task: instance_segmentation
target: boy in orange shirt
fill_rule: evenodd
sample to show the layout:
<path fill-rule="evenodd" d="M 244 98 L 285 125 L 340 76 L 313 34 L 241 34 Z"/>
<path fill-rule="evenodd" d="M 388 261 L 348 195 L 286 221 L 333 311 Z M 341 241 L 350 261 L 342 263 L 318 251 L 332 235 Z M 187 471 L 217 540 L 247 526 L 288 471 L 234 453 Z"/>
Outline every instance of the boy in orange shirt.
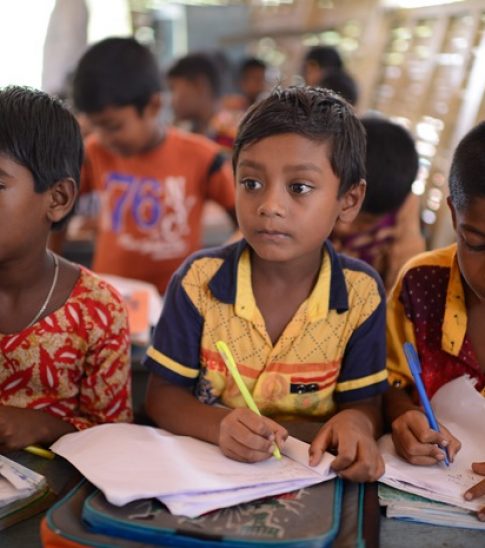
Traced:
<path fill-rule="evenodd" d="M 98 191 L 101 199 L 101 218 L 98 229 L 93 267 L 95 271 L 144 280 L 153 284 L 163 293 L 172 273 L 188 255 L 199 248 L 201 243 L 201 220 L 203 205 L 208 200 L 215 200 L 231 214 L 234 207 L 234 185 L 230 169 L 216 145 L 202 136 L 190 135 L 172 128 L 166 129 L 159 124 L 161 79 L 156 61 L 148 50 L 131 38 L 110 38 L 95 44 L 81 58 L 74 77 L 73 96 L 76 109 L 88 119 L 92 132 L 86 143 L 86 157 L 82 175 L 82 192 Z"/>

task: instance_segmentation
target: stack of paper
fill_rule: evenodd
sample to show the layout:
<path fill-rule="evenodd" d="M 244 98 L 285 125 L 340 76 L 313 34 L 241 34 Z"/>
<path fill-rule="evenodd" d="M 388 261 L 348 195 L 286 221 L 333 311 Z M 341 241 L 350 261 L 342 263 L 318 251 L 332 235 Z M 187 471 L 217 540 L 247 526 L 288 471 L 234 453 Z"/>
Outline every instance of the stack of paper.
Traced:
<path fill-rule="evenodd" d="M 18 522 L 46 509 L 53 501 L 45 477 L 3 456 L 0 456 L 0 531 Z"/>
<path fill-rule="evenodd" d="M 472 473 L 471 463 L 485 461 L 485 399 L 475 390 L 473 382 L 467 377 L 461 377 L 445 385 L 436 393 L 431 402 L 438 420 L 448 428 L 451 433 L 461 441 L 462 447 L 449 467 L 442 463 L 431 466 L 417 466 L 407 463 L 397 455 L 390 435 L 385 436 L 379 440 L 379 445 L 385 461 L 386 471 L 380 481 L 389 486 L 433 500 L 476 511 L 485 505 L 485 500 L 466 501 L 463 496 L 466 491 L 485 477 Z"/>
<path fill-rule="evenodd" d="M 45 477 L 1 455 L 0 456 L 0 518 L 8 505 L 11 510 L 11 503 L 21 499 L 25 499 L 47 487 L 47 485 Z"/>
<path fill-rule="evenodd" d="M 416 495 L 392 488 L 381 483 L 378 488 L 379 504 L 386 507 L 386 517 L 411 521 L 428 523 L 434 525 L 444 525 L 452 527 L 457 527 L 475 529 L 485 529 L 485 523 L 478 520 L 474 512 L 455 506 L 435 501 Z"/>
<path fill-rule="evenodd" d="M 86 431 L 65 435 L 50 448 L 68 460 L 92 483 L 100 489 L 110 503 L 120 506 L 134 500 L 155 497 L 165 504 L 173 514 L 196 517 L 209 511 L 234 505 L 264 497 L 291 491 L 328 480 L 336 475 L 330 471 L 330 465 L 334 457 L 326 453 L 317 468 L 308 466 L 308 445 L 293 438 L 288 439 L 283 450 L 284 455 L 281 461 L 272 458 L 260 463 L 249 464 L 237 462 L 225 457 L 217 446 L 184 436 L 177 436 L 156 428 L 125 424 L 99 425 Z"/>

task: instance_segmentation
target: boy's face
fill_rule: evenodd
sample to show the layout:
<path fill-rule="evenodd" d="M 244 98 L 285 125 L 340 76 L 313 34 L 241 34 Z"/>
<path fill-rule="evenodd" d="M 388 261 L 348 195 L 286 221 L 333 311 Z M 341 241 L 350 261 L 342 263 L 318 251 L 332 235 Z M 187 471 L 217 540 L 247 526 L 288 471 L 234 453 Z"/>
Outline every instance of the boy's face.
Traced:
<path fill-rule="evenodd" d="M 254 68 L 247 69 L 240 81 L 240 88 L 242 93 L 253 103 L 266 89 L 266 73 L 265 69 L 258 67 L 252 67 Z"/>
<path fill-rule="evenodd" d="M 305 82 L 307 86 L 317 87 L 323 78 L 325 74 L 325 70 L 317 64 L 314 60 L 304 61 L 303 72 L 303 77 Z"/>
<path fill-rule="evenodd" d="M 448 202 L 452 213 L 454 226 L 457 236 L 457 255 L 461 273 L 470 291 L 471 298 L 485 303 L 485 198 L 473 198 L 470 204 L 461 209 L 454 208 L 449 198 Z"/>
<path fill-rule="evenodd" d="M 92 132 L 96 134 L 100 142 L 107 148 L 122 156 L 128 156 L 140 153 L 150 149 L 158 141 L 159 133 L 158 115 L 160 108 L 160 103 L 154 104 L 150 102 L 140 113 L 135 106 L 110 106 L 97 113 L 84 114 Z"/>
<path fill-rule="evenodd" d="M 204 95 L 203 86 L 200 85 L 200 81 L 193 81 L 180 77 L 171 77 L 167 80 L 171 96 L 171 104 L 176 120 L 191 120 L 200 116 L 201 104 L 201 99 Z"/>
<path fill-rule="evenodd" d="M 46 238 L 51 225 L 46 214 L 49 208 L 50 192 L 36 193 L 34 189 L 34 180 L 31 171 L 16 162 L 7 155 L 0 153 L 0 261 L 12 255 L 21 256 L 38 248 L 39 237 Z M 45 230 L 41 230 L 43 226 Z"/>
<path fill-rule="evenodd" d="M 322 245 L 329 235 L 338 217 L 350 223 L 358 212 L 365 193 L 365 183 L 358 184 L 338 199 L 340 181 L 333 171 L 329 161 L 330 147 L 328 143 L 317 142 L 296 134 L 289 133 L 267 137 L 241 149 L 236 168 L 236 210 L 240 228 L 245 238 L 258 256 L 266 261 L 285 262 L 320 254 Z"/>

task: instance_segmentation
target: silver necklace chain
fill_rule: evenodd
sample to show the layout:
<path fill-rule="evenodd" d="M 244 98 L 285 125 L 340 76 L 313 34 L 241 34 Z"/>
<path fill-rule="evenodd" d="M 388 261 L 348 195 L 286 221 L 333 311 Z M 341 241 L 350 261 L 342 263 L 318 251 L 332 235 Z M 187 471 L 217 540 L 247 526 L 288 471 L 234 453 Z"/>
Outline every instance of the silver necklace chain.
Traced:
<path fill-rule="evenodd" d="M 44 313 L 51 299 L 53 293 L 55 289 L 57 283 L 59 271 L 59 260 L 57 255 L 51 252 L 48 253 L 52 258 L 54 262 L 54 274 L 51 286 L 48 293 L 46 298 L 43 303 L 36 315 L 26 327 L 25 329 L 28 329 L 38 321 Z"/>

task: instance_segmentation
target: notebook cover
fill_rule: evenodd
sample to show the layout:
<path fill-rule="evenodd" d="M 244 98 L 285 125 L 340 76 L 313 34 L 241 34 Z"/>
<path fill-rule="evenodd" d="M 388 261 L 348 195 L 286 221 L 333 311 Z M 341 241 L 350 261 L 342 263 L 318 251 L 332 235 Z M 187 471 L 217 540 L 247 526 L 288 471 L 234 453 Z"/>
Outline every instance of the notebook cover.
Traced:
<path fill-rule="evenodd" d="M 101 493 L 85 480 L 48 512 L 45 524 L 51 536 L 53 532 L 68 540 L 89 546 L 117 546 L 128 548 L 143 546 L 171 546 L 264 547 L 284 546 L 289 548 L 330 546 L 339 529 L 343 484 L 340 479 L 277 497 L 272 497 L 207 514 L 196 519 L 191 519 L 180 516 L 173 516 L 156 499 L 133 502 L 121 508 L 109 504 Z"/>

